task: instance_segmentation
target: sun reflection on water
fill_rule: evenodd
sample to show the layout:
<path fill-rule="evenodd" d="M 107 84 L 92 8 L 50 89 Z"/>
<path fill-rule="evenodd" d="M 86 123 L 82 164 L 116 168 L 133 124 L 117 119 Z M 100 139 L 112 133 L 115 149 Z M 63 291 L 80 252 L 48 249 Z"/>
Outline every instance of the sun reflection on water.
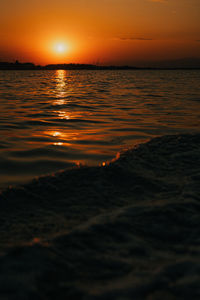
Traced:
<path fill-rule="evenodd" d="M 57 90 L 59 91 L 63 91 L 64 87 L 65 89 L 66 83 L 66 70 L 56 70 L 56 74 Z"/>
<path fill-rule="evenodd" d="M 66 103 L 66 99 L 62 99 L 68 96 L 67 81 L 67 71 L 65 70 L 56 70 L 56 94 L 57 100 L 54 101 L 54 104 L 57 105 L 64 105 Z"/>
<path fill-rule="evenodd" d="M 85 118 L 86 113 L 83 114 L 81 110 L 74 109 L 75 105 L 70 105 L 73 100 L 71 96 L 73 92 L 70 84 L 71 81 L 69 72 L 65 70 L 56 70 L 54 74 L 53 83 L 53 88 L 55 97 L 51 101 L 51 105 L 53 108 L 51 120 L 56 123 L 54 125 L 52 124 L 47 130 L 43 131 L 43 136 L 47 138 L 48 142 L 46 143 L 57 147 L 62 147 L 62 152 L 63 151 L 68 148 L 78 149 L 81 151 L 88 146 L 83 144 L 85 143 L 78 144 L 78 141 L 84 140 L 87 135 L 97 131 L 92 126 L 84 130 L 84 132 L 78 131 L 72 126 L 70 126 L 72 119 L 74 124 L 80 120 Z M 87 112 L 87 115 L 90 115 L 90 112 Z M 72 161 L 76 163 L 78 161 Z"/>
<path fill-rule="evenodd" d="M 63 111 L 54 111 L 54 113 L 56 113 L 58 115 L 59 119 L 67 119 L 67 120 L 71 119 L 71 118 L 67 112 Z"/>
<path fill-rule="evenodd" d="M 78 134 L 77 133 L 69 132 L 53 131 L 49 130 L 44 132 L 45 135 L 50 136 L 54 138 L 54 141 L 52 141 L 52 144 L 56 146 L 67 146 L 71 145 L 72 141 L 78 140 L 77 139 Z"/>
<path fill-rule="evenodd" d="M 62 134 L 60 132 L 54 131 L 56 132 L 52 132 L 52 136 L 57 137 L 57 136 L 61 136 Z"/>

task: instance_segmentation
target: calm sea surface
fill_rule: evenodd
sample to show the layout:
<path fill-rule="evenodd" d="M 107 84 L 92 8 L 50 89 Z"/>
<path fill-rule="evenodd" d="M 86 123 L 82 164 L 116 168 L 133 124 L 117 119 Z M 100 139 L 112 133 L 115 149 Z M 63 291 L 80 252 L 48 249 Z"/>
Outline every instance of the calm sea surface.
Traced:
<path fill-rule="evenodd" d="M 98 165 L 110 160 L 115 156 L 117 152 L 153 137 L 166 134 L 199 132 L 200 126 L 199 114 L 200 110 L 200 71 L 146 71 L 141 70 L 131 71 L 69 71 L 59 70 L 57 71 L 0 71 L 0 188 L 28 181 L 35 177 L 71 167 L 76 164 Z"/>

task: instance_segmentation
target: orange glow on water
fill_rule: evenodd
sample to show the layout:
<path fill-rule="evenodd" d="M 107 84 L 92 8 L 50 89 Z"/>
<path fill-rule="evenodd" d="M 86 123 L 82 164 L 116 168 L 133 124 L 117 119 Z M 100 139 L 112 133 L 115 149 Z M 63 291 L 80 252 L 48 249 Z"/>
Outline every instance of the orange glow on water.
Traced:
<path fill-rule="evenodd" d="M 1 114 L 2 147 L 0 152 L 5 162 L 5 167 L 1 168 L 0 177 L 2 183 L 10 184 L 24 182 L 35 177 L 67 168 L 74 163 L 84 165 L 99 165 L 106 166 L 120 148 L 132 146 L 153 136 L 188 130 L 198 130 L 199 120 L 197 99 L 199 86 L 197 71 L 183 72 L 183 77 L 179 76 L 180 72 L 152 71 L 93 72 L 89 71 L 73 71 L 57 70 L 59 71 L 15 72 L 8 72 L 0 79 L 6 83 L 1 84 L 1 88 L 6 97 L 2 97 L 0 114 Z M 8 101 L 8 83 L 10 87 L 10 101 Z M 19 88 L 19 82 L 23 88 L 23 98 L 21 88 Z M 193 89 L 193 95 L 191 95 L 191 85 Z"/>
<path fill-rule="evenodd" d="M 53 131 L 52 136 L 57 137 L 57 136 L 61 136 L 61 133 L 59 132 L 54 132 Z"/>

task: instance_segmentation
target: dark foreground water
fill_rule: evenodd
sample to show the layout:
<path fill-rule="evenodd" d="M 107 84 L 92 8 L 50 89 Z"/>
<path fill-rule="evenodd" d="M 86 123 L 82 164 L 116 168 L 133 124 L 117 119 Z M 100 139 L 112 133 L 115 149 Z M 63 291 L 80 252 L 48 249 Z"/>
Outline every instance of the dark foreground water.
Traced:
<path fill-rule="evenodd" d="M 171 135 L 155 139 L 123 154 L 119 159 L 104 167 L 86 167 L 74 168 L 49 177 L 44 177 L 22 187 L 8 189 L 0 194 L 0 299 L 11 300 L 67 300 L 165 300 L 200 300 L 200 138 L 200 134 L 195 135 Z"/>
<path fill-rule="evenodd" d="M 13 184 L 23 183 L 37 176 L 57 171 L 77 164 L 98 165 L 110 160 L 115 156 L 118 151 L 155 136 L 166 134 L 194 132 L 199 131 L 200 91 L 200 71 L 194 71 L 66 71 L 61 70 L 57 71 L 0 71 L 0 188 Z"/>

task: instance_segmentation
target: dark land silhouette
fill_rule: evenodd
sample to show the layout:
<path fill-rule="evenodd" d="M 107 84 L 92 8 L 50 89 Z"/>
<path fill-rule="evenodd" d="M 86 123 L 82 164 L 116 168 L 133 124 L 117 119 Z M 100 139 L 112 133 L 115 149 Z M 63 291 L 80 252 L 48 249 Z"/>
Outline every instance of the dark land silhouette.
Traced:
<path fill-rule="evenodd" d="M 31 62 L 21 63 L 17 59 L 15 63 L 9 62 L 0 62 L 0 70 L 56 70 L 60 69 L 67 70 L 136 70 L 145 69 L 149 70 L 162 69 L 200 69 L 200 59 L 194 59 L 185 59 L 166 61 L 162 61 L 155 63 L 144 63 L 139 66 L 131 66 L 127 65 L 121 66 L 110 65 L 110 66 L 90 64 L 65 63 L 63 64 L 50 64 L 43 66 L 39 65 L 35 65 L 35 64 Z"/>
<path fill-rule="evenodd" d="M 108 69 L 109 70 L 113 70 L 118 69 L 116 70 L 123 69 L 138 69 L 137 67 L 125 66 L 99 66 L 92 64 L 78 64 L 74 63 L 64 64 L 50 64 L 43 66 L 39 65 L 35 65 L 34 63 L 29 62 L 25 63 L 21 63 L 17 61 L 15 63 L 7 62 L 0 62 L 0 70 L 55 70 L 59 69 L 68 70 L 104 70 Z"/>

